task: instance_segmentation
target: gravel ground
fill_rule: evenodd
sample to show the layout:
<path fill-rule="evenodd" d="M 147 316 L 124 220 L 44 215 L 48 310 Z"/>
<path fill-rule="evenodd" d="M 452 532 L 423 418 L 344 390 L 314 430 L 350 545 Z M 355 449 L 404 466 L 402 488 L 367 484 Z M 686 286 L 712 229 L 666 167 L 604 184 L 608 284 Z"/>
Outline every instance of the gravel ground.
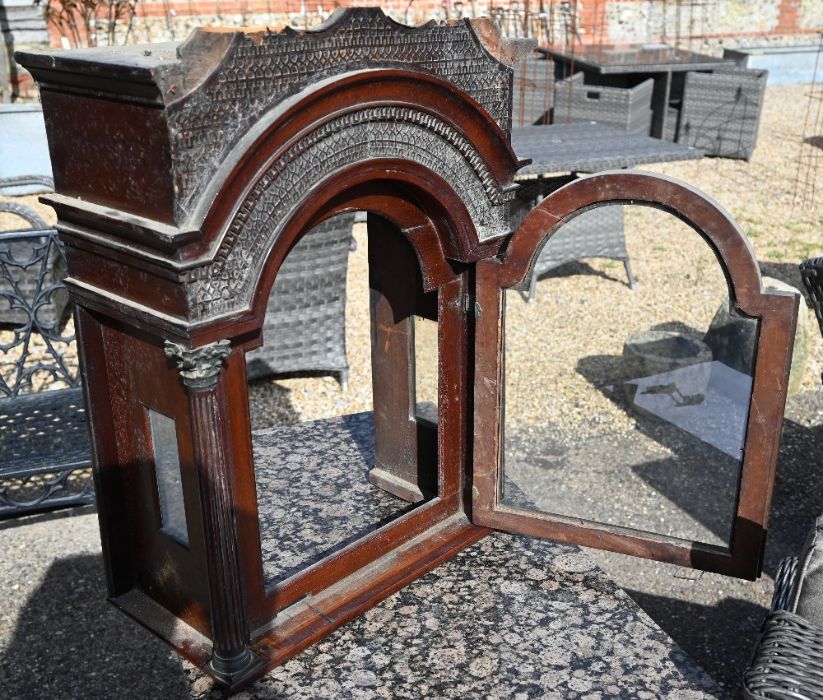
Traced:
<path fill-rule="evenodd" d="M 718 537 L 719 526 L 709 516 L 705 502 L 687 489 L 673 492 L 666 474 L 685 467 L 675 461 L 659 474 L 659 480 L 631 481 L 622 496 L 602 487 L 604 474 L 593 462 L 602 453 L 604 463 L 624 465 L 608 477 L 636 477 L 640 466 L 665 462 L 679 453 L 669 444 L 660 444 L 612 393 L 624 341 L 632 332 L 657 327 L 701 336 L 728 294 L 704 241 L 677 221 L 660 211 L 631 209 L 626 214 L 627 244 L 638 283 L 636 292 L 628 288 L 621 263 L 595 260 L 563 267 L 539 283 L 536 302 L 528 306 L 516 293 L 508 293 L 507 401 L 510 433 L 533 438 L 525 442 L 532 455 L 546 461 L 545 483 L 555 480 L 564 442 L 582 446 L 578 467 L 564 472 L 577 495 L 555 509 L 609 505 L 617 523 L 635 524 L 638 488 L 645 488 L 646 511 L 662 527 L 693 536 Z M 134 687 L 134 697 L 181 697 L 185 690 L 179 663 L 158 643 L 114 611 L 99 605 L 104 589 L 94 516 L 48 516 L 0 526 L 0 551 L 6 553 L 0 579 L 5 604 L 0 611 L 1 686 L 20 689 L 19 697 L 107 697 L 115 677 L 118 687 Z M 592 552 L 598 561 L 667 632 L 717 680 L 731 689 L 737 684 L 770 596 L 777 564 L 785 554 L 796 553 L 814 516 L 823 511 L 823 489 L 808 456 L 823 453 L 823 392 L 820 388 L 823 346 L 812 317 L 812 346 L 800 393 L 789 400 L 763 577 L 754 584 L 607 553 Z M 768 88 L 757 150 L 751 162 L 710 159 L 645 167 L 684 180 L 716 198 L 748 234 L 765 273 L 799 287 L 798 261 L 823 252 L 823 199 L 794 202 L 796 158 L 806 104 L 806 89 L 799 85 Z M 293 378 L 252 384 L 252 416 L 255 427 L 310 420 L 371 409 L 365 230 L 361 224 L 354 231 L 359 244 L 350 259 L 347 323 L 350 386 L 344 393 L 332 377 Z M 417 331 L 420 354 L 418 397 L 433 395 L 435 328 L 423 322 Z M 49 677 L 31 676 L 31 659 L 49 655 Z M 53 220 L 51 210 L 27 199 Z M 0 214 L 0 230 L 10 222 Z"/>

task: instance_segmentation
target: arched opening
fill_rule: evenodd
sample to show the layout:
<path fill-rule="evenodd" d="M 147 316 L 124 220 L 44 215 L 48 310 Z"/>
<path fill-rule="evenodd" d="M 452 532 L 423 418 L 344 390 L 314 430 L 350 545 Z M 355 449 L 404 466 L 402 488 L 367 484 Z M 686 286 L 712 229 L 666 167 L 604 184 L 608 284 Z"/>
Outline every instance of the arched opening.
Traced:
<path fill-rule="evenodd" d="M 257 567 L 263 585 L 258 597 L 269 615 L 299 601 L 322 580 L 324 588 L 384 555 L 462 508 L 461 487 L 464 464 L 466 406 L 459 396 L 470 389 L 466 382 L 468 332 L 465 311 L 468 282 L 466 266 L 448 259 L 442 249 L 471 234 L 471 219 L 454 202 L 454 193 L 444 182 L 434 194 L 416 184 L 424 173 L 412 165 L 396 163 L 394 177 L 370 178 L 372 164 L 355 165 L 325 182 L 277 231 L 259 276 L 251 311 L 259 326 L 241 340 L 249 383 L 248 447 L 256 494 L 255 530 L 260 543 Z M 293 347 L 336 342 L 339 364 L 314 369 L 260 365 L 281 355 L 294 359 Z M 283 297 L 295 279 L 318 300 Z"/>

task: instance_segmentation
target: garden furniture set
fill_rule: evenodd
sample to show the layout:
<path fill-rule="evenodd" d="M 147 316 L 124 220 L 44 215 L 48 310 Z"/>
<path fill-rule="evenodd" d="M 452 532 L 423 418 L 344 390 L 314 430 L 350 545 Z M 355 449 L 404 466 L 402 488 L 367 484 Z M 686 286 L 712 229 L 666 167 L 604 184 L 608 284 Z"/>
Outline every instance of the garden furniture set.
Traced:
<path fill-rule="evenodd" d="M 697 147 L 709 155 L 750 160 L 756 141 L 768 71 L 738 67 L 731 59 L 720 59 L 662 45 L 620 47 L 607 45 L 597 45 L 564 50 L 549 50 L 548 54 L 554 61 L 556 78 L 554 120 L 581 121 L 592 119 L 667 140 Z M 650 131 L 645 131 L 648 108 L 651 112 Z"/>

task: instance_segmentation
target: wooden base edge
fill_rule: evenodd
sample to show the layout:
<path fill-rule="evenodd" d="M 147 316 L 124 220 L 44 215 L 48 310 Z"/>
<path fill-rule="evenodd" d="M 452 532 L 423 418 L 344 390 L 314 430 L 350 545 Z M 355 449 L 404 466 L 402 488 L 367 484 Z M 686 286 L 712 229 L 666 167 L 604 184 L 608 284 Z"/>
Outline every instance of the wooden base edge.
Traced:
<path fill-rule="evenodd" d="M 328 634 L 450 558 L 459 551 L 477 542 L 492 531 L 470 524 L 462 514 L 449 519 L 412 540 L 401 549 L 387 555 L 394 560 L 388 574 L 385 564 L 380 559 L 313 597 L 309 606 L 301 601 L 282 612 L 270 627 L 257 637 L 251 648 L 263 661 L 263 665 L 254 674 L 232 689 L 238 689 L 262 676 Z"/>
<path fill-rule="evenodd" d="M 459 551 L 483 538 L 491 530 L 470 524 L 462 513 L 434 526 L 396 550 L 312 597 L 310 605 L 301 601 L 282 611 L 272 623 L 256 631 L 250 649 L 256 658 L 254 663 L 238 679 L 215 678 L 229 693 L 240 690 L 328 634 L 450 558 Z M 210 639 L 174 615 L 137 588 L 110 600 L 112 604 L 172 647 L 183 657 L 214 678 L 210 667 L 212 644 Z M 393 560 L 390 568 L 383 559 L 388 557 Z"/>
<path fill-rule="evenodd" d="M 165 608 L 138 589 L 133 589 L 115 598 L 109 598 L 109 602 L 144 627 L 171 646 L 182 656 L 198 667 L 204 667 L 209 661 L 212 651 L 212 640 L 174 615 Z"/>
<path fill-rule="evenodd" d="M 418 503 L 426 499 L 423 493 L 417 485 L 410 481 L 403 479 L 390 471 L 379 467 L 375 467 L 368 471 L 367 478 L 369 483 L 409 503 Z"/>

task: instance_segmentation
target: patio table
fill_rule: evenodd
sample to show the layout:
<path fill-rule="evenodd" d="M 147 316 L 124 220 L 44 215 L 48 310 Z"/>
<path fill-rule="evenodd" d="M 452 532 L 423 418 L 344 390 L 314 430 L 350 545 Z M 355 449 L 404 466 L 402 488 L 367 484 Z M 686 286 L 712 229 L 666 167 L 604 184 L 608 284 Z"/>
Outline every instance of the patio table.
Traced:
<path fill-rule="evenodd" d="M 631 46 L 599 45 L 576 48 L 572 51 L 547 50 L 555 62 L 555 75 L 557 79 L 565 79 L 578 70 L 582 70 L 586 78 L 593 79 L 599 84 L 611 84 L 626 87 L 649 77 L 654 79 L 652 98 L 652 117 L 651 136 L 662 139 L 666 131 L 667 110 L 671 94 L 674 74 L 682 74 L 689 71 L 709 71 L 735 64 L 731 59 L 722 59 L 668 46 L 663 44 L 650 44 Z"/>
<path fill-rule="evenodd" d="M 553 174 L 572 173 L 589 173 L 613 169 L 629 168 L 642 164 L 699 159 L 705 154 L 699 149 L 621 130 L 592 122 L 512 128 L 512 145 L 518 157 L 533 161 L 519 170 L 516 180 L 523 181 L 535 176 L 546 177 Z"/>

